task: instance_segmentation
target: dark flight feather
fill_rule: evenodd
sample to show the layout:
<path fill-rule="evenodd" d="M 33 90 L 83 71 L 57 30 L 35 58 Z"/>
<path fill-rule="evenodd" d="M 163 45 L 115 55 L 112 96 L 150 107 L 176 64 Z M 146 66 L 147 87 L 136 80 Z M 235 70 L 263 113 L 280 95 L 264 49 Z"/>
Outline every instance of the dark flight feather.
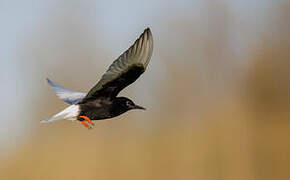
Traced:
<path fill-rule="evenodd" d="M 109 98 L 113 98 L 117 96 L 120 91 L 132 83 L 135 82 L 138 77 L 145 71 L 148 64 L 152 55 L 153 47 L 153 40 L 151 32 L 149 28 L 147 28 L 134 43 L 130 48 L 116 59 L 110 66 L 99 82 L 92 88 L 80 103 L 80 104 L 88 102 L 100 97 Z"/>

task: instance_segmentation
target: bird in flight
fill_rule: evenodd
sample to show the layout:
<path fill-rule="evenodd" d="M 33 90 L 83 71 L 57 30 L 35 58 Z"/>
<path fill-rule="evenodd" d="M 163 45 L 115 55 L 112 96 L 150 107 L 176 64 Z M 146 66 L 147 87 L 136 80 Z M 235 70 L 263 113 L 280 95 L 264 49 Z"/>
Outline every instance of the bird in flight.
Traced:
<path fill-rule="evenodd" d="M 40 122 L 45 123 L 63 119 L 66 120 L 79 120 L 83 125 L 89 129 L 93 127 L 93 120 L 102 120 L 115 117 L 133 109 L 141 109 L 145 110 L 145 108 L 135 104 L 133 101 L 126 97 L 117 97 L 120 91 L 137 80 L 140 75 L 145 71 L 153 52 L 153 41 L 152 34 L 149 28 L 147 28 L 134 43 L 131 47 L 122 54 L 112 63 L 96 85 L 87 93 L 79 92 L 67 89 L 57 84 L 51 80 L 47 79 L 48 83 L 52 88 L 56 95 L 66 103 L 71 104 L 67 108 L 48 119 Z"/>

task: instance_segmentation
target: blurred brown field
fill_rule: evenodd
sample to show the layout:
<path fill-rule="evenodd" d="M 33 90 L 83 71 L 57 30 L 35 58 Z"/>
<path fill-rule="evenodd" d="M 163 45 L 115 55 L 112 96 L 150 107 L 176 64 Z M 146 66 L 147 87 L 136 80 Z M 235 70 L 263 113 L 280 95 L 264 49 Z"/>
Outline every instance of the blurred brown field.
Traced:
<path fill-rule="evenodd" d="M 147 112 L 133 111 L 108 121 L 97 121 L 94 130 L 87 130 L 76 122 L 59 122 L 39 126 L 38 121 L 66 107 L 50 91 L 43 83 L 41 96 L 33 99 L 31 118 L 31 130 L 11 152 L 0 154 L 0 179 L 14 180 L 23 179 L 53 179 L 57 180 L 68 179 L 84 179 L 88 180 L 103 179 L 165 179 L 169 180 L 186 179 L 211 180 L 259 180 L 290 179 L 290 32 L 290 3 L 277 2 L 269 14 L 270 19 L 266 19 L 270 28 L 257 35 L 245 54 L 234 53 L 229 42 L 229 34 L 236 24 L 242 23 L 232 19 L 234 10 L 229 8 L 226 1 L 216 1 L 213 6 L 208 4 L 208 32 L 203 34 L 200 27 L 196 27 L 192 19 L 186 19 L 181 15 L 173 19 L 166 19 L 161 29 L 153 30 L 158 24 L 152 27 L 155 42 L 154 55 L 147 71 L 141 79 L 122 93 L 141 104 L 147 103 Z M 84 54 L 70 54 L 69 59 L 75 63 L 69 65 L 75 71 L 80 66 L 87 70 L 79 76 L 70 77 L 70 71 L 64 71 L 68 61 L 59 63 L 57 69 L 53 66 L 49 69 L 41 68 L 46 71 L 56 71 L 54 77 L 59 77 L 59 81 L 68 87 L 83 87 L 96 82 L 95 73 L 98 72 L 98 78 L 104 70 L 105 65 L 94 67 L 92 60 L 104 57 L 94 54 L 85 54 L 84 64 L 76 63 Z M 111 52 L 107 47 L 98 46 L 98 52 Z M 42 46 L 35 43 L 31 49 L 37 51 L 41 50 Z M 154 88 L 154 98 L 150 98 L 146 92 Z M 179 38 L 176 42 L 169 38 L 172 32 Z M 156 81 L 155 77 L 160 71 L 164 77 Z M 148 85 L 148 81 L 155 81 Z"/>

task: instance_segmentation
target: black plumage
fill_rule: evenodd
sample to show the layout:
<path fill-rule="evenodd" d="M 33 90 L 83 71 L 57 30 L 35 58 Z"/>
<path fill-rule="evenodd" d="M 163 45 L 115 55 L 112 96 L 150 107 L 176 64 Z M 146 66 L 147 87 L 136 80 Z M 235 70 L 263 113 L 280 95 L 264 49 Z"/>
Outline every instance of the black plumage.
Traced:
<path fill-rule="evenodd" d="M 48 81 L 57 95 L 71 106 L 49 119 L 42 122 L 48 122 L 59 119 L 63 119 L 78 120 L 88 127 L 84 121 L 88 121 L 90 123 L 91 120 L 100 120 L 114 117 L 133 109 L 146 109 L 137 105 L 131 100 L 125 97 L 117 97 L 120 91 L 137 80 L 142 73 L 144 73 L 152 55 L 153 47 L 153 40 L 151 32 L 149 28 L 147 28 L 134 43 L 130 48 L 121 55 L 113 62 L 97 84 L 90 90 L 87 94 L 66 89 L 59 85 L 48 79 Z"/>

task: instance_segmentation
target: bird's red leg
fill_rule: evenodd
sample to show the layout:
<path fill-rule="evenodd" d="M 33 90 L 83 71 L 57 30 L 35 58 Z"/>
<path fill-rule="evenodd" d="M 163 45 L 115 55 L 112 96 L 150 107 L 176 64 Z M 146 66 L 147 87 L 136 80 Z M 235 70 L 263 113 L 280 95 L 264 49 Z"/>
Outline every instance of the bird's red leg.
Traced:
<path fill-rule="evenodd" d="M 89 129 L 92 128 L 84 121 L 80 121 L 83 125 Z"/>
<path fill-rule="evenodd" d="M 85 120 L 80 122 L 86 127 L 88 128 L 92 128 L 84 121 L 87 121 L 90 125 L 94 126 L 94 125 L 91 119 L 86 116 L 78 116 L 78 118 Z"/>

